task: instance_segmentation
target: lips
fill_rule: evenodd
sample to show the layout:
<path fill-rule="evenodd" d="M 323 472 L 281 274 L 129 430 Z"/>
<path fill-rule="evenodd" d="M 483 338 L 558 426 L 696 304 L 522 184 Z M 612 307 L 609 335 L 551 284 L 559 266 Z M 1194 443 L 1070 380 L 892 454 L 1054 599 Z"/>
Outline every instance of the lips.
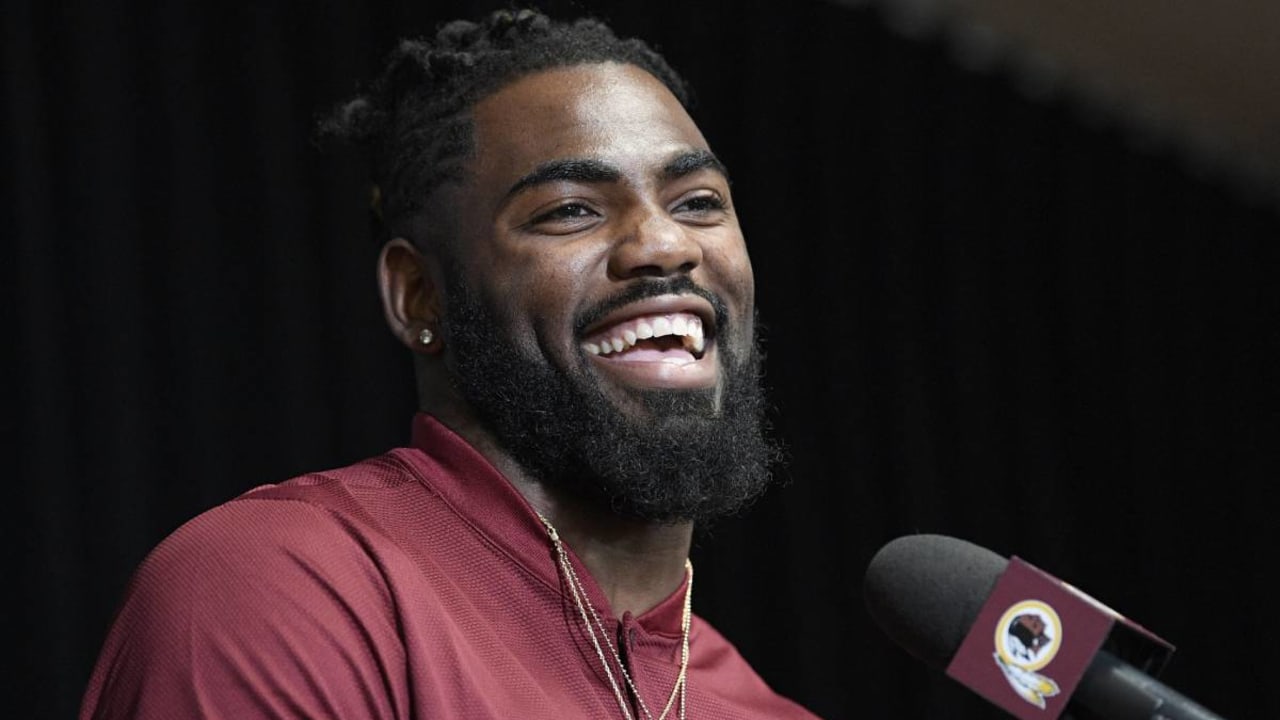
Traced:
<path fill-rule="evenodd" d="M 690 313 L 678 312 L 674 313 L 645 315 L 620 322 L 595 335 L 583 344 L 583 350 L 592 355 L 627 357 L 634 360 L 643 357 L 659 360 L 664 354 L 670 354 L 673 359 L 687 357 L 689 362 L 695 360 L 704 352 L 706 343 L 701 318 Z"/>
<path fill-rule="evenodd" d="M 651 298 L 622 307 L 602 319 L 587 330 L 580 347 L 601 369 L 620 376 L 628 384 L 669 388 L 709 386 L 718 379 L 718 367 L 714 355 L 714 313 L 709 303 L 696 295 L 674 295 Z"/>

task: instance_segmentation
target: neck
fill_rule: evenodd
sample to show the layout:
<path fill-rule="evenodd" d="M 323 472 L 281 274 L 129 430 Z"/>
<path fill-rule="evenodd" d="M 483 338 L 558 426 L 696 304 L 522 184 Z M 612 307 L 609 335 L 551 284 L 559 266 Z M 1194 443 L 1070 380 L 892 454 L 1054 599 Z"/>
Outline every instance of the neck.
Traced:
<path fill-rule="evenodd" d="M 658 524 L 620 517 L 597 504 L 583 501 L 555 491 L 534 479 L 511 457 L 482 425 L 471 420 L 469 414 L 452 412 L 446 407 L 433 411 L 437 418 L 461 436 L 496 467 L 543 517 L 554 526 L 561 539 L 583 562 L 608 599 L 614 616 L 621 617 L 625 612 L 640 615 L 669 597 L 684 581 L 686 560 L 691 546 L 692 523 Z"/>
<path fill-rule="evenodd" d="M 644 613 L 670 596 L 684 582 L 686 561 L 691 546 L 692 523 L 660 524 L 619 517 L 600 504 L 587 502 L 551 488 L 531 477 L 501 445 L 449 383 L 436 374 L 419 372 L 419 405 L 461 436 L 501 472 L 543 518 L 554 526 L 561 539 L 580 558 L 608 599 L 614 615 L 619 618 L 628 611 L 635 615 Z"/>
<path fill-rule="evenodd" d="M 543 517 L 554 526 L 564 543 L 571 547 L 587 568 L 608 599 L 614 615 L 620 617 L 627 612 L 637 615 L 644 613 L 670 596 L 684 581 L 686 573 L 685 565 L 691 543 L 692 523 L 658 524 L 622 518 L 579 501 L 567 501 L 555 498 L 540 484 L 527 489 L 516 482 L 516 487 L 521 490 Z"/>

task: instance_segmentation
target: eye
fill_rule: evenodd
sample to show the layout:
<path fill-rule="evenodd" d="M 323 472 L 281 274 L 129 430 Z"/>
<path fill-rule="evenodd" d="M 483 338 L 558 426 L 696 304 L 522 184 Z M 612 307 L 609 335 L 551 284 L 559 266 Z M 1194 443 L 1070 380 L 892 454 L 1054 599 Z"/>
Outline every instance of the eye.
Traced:
<path fill-rule="evenodd" d="M 564 234 L 576 231 L 592 225 L 600 214 L 584 203 L 569 201 L 552 207 L 536 215 L 528 224 L 529 228 L 549 234 Z"/>
<path fill-rule="evenodd" d="M 534 222 L 540 222 L 550 220 L 584 217 L 596 214 L 584 205 L 577 203 L 568 203 L 556 207 L 551 210 L 540 215 L 534 219 Z"/>
<path fill-rule="evenodd" d="M 710 219 L 717 216 L 727 209 L 727 203 L 719 194 L 711 193 L 704 193 L 688 197 L 680 201 L 672 210 L 673 214 L 700 219 Z"/>

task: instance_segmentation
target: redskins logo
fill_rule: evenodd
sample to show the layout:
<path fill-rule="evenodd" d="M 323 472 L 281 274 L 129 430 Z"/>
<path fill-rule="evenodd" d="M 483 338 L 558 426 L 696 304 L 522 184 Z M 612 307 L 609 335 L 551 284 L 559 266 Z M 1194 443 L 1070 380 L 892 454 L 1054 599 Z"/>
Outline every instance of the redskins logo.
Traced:
<path fill-rule="evenodd" d="M 1060 689 L 1055 681 L 1036 672 L 1051 663 L 1061 644 L 1062 626 L 1058 614 L 1047 604 L 1038 600 L 1025 600 L 1015 604 L 1005 611 L 995 628 L 994 639 L 995 650 L 994 659 L 1015 691 L 1026 701 L 1041 708 L 1045 708 L 1045 698 L 1057 695 Z"/>
<path fill-rule="evenodd" d="M 995 643 L 997 652 L 1006 663 L 1031 671 L 1040 669 L 1052 661 L 1060 645 L 1061 623 L 1057 614 L 1049 605 L 1036 600 L 1025 600 L 1014 605 L 1006 611 L 997 625 Z"/>

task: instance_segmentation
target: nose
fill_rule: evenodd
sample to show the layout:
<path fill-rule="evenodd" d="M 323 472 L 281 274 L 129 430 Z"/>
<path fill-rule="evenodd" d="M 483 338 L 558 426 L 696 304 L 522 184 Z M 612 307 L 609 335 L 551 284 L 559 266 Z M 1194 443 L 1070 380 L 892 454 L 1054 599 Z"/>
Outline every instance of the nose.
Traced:
<path fill-rule="evenodd" d="M 703 261 L 703 248 L 697 238 L 693 237 L 690 230 L 659 209 L 645 209 L 636 211 L 625 232 L 615 244 L 609 259 L 609 272 L 612 277 L 622 279 L 641 277 L 663 277 L 691 272 Z"/>

